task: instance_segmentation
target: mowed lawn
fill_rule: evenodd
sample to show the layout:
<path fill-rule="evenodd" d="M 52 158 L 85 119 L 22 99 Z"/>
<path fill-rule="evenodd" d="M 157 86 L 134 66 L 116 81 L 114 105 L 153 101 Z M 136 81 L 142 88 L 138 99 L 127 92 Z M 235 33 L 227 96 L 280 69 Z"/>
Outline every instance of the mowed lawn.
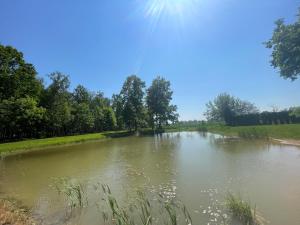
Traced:
<path fill-rule="evenodd" d="M 40 148 L 58 145 L 61 145 L 73 143 L 80 142 L 103 139 L 108 137 L 119 136 L 125 135 L 127 133 L 124 131 L 112 131 L 110 132 L 94 133 L 90 134 L 78 135 L 70 136 L 58 137 L 39 139 L 26 140 L 22 141 L 12 142 L 0 144 L 0 154 L 7 153 L 9 153 L 20 150 L 38 149 Z"/>

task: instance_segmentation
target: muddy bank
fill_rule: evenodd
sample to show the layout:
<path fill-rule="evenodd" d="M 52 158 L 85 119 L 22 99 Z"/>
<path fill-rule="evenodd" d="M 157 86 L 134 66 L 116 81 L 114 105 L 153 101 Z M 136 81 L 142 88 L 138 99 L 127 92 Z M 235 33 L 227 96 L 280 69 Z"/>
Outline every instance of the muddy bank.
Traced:
<path fill-rule="evenodd" d="M 281 144 L 287 145 L 291 145 L 298 146 L 300 147 L 300 140 L 292 140 L 286 139 L 288 140 L 284 139 L 275 139 L 273 138 L 274 141 Z"/>
<path fill-rule="evenodd" d="M 36 225 L 40 224 L 38 223 L 32 218 L 28 209 L 23 208 L 19 208 L 16 202 L 12 201 L 13 200 L 0 199 L 0 225 Z"/>

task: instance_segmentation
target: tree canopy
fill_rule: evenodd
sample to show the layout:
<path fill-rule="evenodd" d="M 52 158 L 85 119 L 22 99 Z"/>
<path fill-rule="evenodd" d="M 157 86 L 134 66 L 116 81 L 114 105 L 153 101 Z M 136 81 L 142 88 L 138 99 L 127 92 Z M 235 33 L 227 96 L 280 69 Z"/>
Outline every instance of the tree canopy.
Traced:
<path fill-rule="evenodd" d="M 295 23 L 291 24 L 285 24 L 283 19 L 280 19 L 275 22 L 276 26 L 273 32 L 273 35 L 271 39 L 265 43 L 266 47 L 272 49 L 272 55 L 271 64 L 274 68 L 278 68 L 282 77 L 286 79 L 296 80 L 300 74 L 300 8 L 298 16 L 297 14 L 297 19 Z"/>
<path fill-rule="evenodd" d="M 240 99 L 230 95 L 226 93 L 222 93 L 217 96 L 213 101 L 209 101 L 206 105 L 207 109 L 205 113 L 207 120 L 212 121 L 220 122 L 224 122 L 227 124 L 231 124 L 234 116 L 241 115 L 249 114 L 253 113 L 257 113 L 258 111 L 257 107 L 254 104 L 247 101 L 244 101 Z"/>
<path fill-rule="evenodd" d="M 143 119 L 144 105 L 143 101 L 145 92 L 144 93 L 145 83 L 140 78 L 135 75 L 134 75 L 127 77 L 127 78 L 124 83 L 122 89 L 120 93 L 120 97 L 122 102 L 122 114 L 123 120 L 125 124 L 128 129 L 133 129 L 137 130 Z"/>
<path fill-rule="evenodd" d="M 169 121 L 172 122 L 176 122 L 178 119 L 178 114 L 176 113 L 177 109 L 177 106 L 173 105 L 170 104 L 172 99 L 172 95 L 173 93 L 171 90 L 171 86 L 170 82 L 161 77 L 157 77 L 157 78 L 153 80 L 151 85 L 147 90 L 147 98 L 146 96 L 147 107 L 149 115 L 149 121 L 152 127 L 159 126 L 157 127 L 161 128 L 163 124 L 167 124 Z"/>
<path fill-rule="evenodd" d="M 154 80 L 147 93 L 147 103 L 146 105 L 145 91 L 146 85 L 138 76 L 134 75 L 127 77 L 119 94 L 114 94 L 111 99 L 105 97 L 101 90 L 95 93 L 90 91 L 82 85 L 78 84 L 72 92 L 70 89 L 70 77 L 60 72 L 54 72 L 49 75 L 50 83 L 48 86 L 44 85 L 41 79 L 39 79 L 33 65 L 25 61 L 22 53 L 12 47 L 0 45 L 0 141 L 4 141 L 12 139 L 32 138 L 47 137 L 105 131 L 117 129 L 127 129 L 131 130 L 154 125 L 151 121 L 160 126 L 168 122 L 177 120 L 176 106 L 170 104 L 172 97 L 172 92 L 170 89 L 170 82 L 160 77 Z"/>
<path fill-rule="evenodd" d="M 25 62 L 22 53 L 18 51 L 14 48 L 10 46 L 6 46 L 0 45 L 0 99 L 18 98 L 31 97 L 35 99 L 38 99 L 40 95 L 43 88 L 42 83 L 36 76 L 37 74 L 33 65 Z"/>

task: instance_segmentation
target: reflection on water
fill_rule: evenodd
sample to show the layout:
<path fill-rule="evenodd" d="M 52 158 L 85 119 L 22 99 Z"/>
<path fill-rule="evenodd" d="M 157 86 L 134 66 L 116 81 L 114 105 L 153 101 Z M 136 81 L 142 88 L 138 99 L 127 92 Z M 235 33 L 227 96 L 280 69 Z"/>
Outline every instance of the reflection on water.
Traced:
<path fill-rule="evenodd" d="M 238 139 L 229 139 L 216 135 L 198 132 L 183 132 L 179 133 L 169 133 L 150 137 L 129 137 L 56 148 L 50 150 L 6 158 L 0 162 L 0 191 L 12 197 L 22 200 L 25 204 L 34 208 L 36 214 L 41 215 L 49 222 L 63 223 L 65 216 L 62 212 L 64 203 L 62 199 L 51 186 L 54 178 L 67 177 L 82 183 L 87 188 L 90 202 L 99 198 L 92 189 L 94 184 L 103 183 L 108 184 L 117 198 L 125 202 L 136 194 L 136 190 L 146 190 L 152 193 L 162 193 L 170 198 L 177 197 L 185 203 L 192 215 L 195 224 L 220 224 L 220 216 L 224 214 L 221 207 L 225 194 L 229 191 L 239 194 L 255 203 L 258 209 L 272 224 L 289 225 L 298 224 L 300 207 L 300 153 L 299 148 L 291 146 L 282 146 L 260 141 L 242 141 Z M 91 204 L 80 217 L 78 224 L 101 224 L 95 204 Z"/>

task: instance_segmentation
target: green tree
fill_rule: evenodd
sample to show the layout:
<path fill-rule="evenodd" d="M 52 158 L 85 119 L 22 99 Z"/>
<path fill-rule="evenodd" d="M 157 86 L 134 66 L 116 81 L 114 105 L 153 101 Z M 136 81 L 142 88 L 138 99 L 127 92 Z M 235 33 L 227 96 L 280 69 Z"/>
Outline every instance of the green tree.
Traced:
<path fill-rule="evenodd" d="M 88 91 L 87 87 L 86 89 L 83 85 L 78 85 L 75 89 L 72 95 L 74 101 L 78 104 L 84 103 L 89 104 L 90 104 L 92 99 L 92 94 Z"/>
<path fill-rule="evenodd" d="M 142 122 L 143 118 L 144 104 L 143 100 L 144 98 L 144 94 L 145 82 L 144 82 L 138 77 L 134 75 L 128 77 L 127 78 L 124 83 L 121 91 L 120 94 L 122 101 L 122 116 L 125 124 L 127 128 L 131 130 L 133 129 L 137 130 L 140 125 Z"/>
<path fill-rule="evenodd" d="M 12 98 L 3 100 L 0 104 L 0 134 L 1 139 L 21 138 L 28 137 L 36 137 L 40 136 L 42 131 L 42 127 L 45 117 L 45 109 L 38 106 L 37 102 L 34 98 L 28 97 L 20 98 L 16 99 Z"/>
<path fill-rule="evenodd" d="M 251 103 L 247 101 L 240 100 L 240 99 L 230 95 L 226 93 L 219 94 L 213 101 L 209 101 L 206 105 L 207 109 L 205 113 L 203 114 L 208 118 L 206 119 L 210 121 L 223 122 L 230 125 L 233 121 L 234 116 L 243 115 L 247 114 L 258 113 L 258 109 Z"/>
<path fill-rule="evenodd" d="M 291 79 L 292 81 L 298 78 L 300 74 L 300 14 L 298 14 L 296 22 L 288 25 L 284 24 L 284 20 L 280 19 L 275 22 L 276 26 L 273 32 L 273 35 L 271 39 L 265 43 L 266 47 L 272 49 L 272 53 L 271 57 L 272 57 L 271 63 L 274 68 L 278 68 L 282 77 L 286 79 Z"/>
<path fill-rule="evenodd" d="M 146 100 L 149 117 L 149 122 L 152 127 L 158 126 L 158 128 L 161 128 L 163 124 L 167 124 L 169 120 L 170 121 L 173 122 L 177 121 L 178 117 L 177 110 L 177 106 L 173 105 L 170 104 L 172 99 L 172 95 L 173 93 L 171 90 L 171 86 L 170 82 L 161 77 L 157 77 L 157 78 L 153 80 L 151 86 L 148 88 L 147 93 Z"/>
<path fill-rule="evenodd" d="M 122 99 L 121 95 L 115 95 L 115 93 L 112 97 L 112 107 L 114 111 L 116 119 L 116 125 L 119 130 L 124 129 L 123 111 L 123 109 Z"/>
<path fill-rule="evenodd" d="M 72 124 L 72 130 L 76 132 L 77 133 L 86 133 L 92 131 L 92 129 L 94 126 L 94 117 L 92 113 L 88 104 L 86 103 L 78 103 L 73 106 L 73 110 L 72 115 L 73 113 Z"/>
<path fill-rule="evenodd" d="M 23 54 L 12 47 L 0 45 L 0 100 L 12 98 L 18 99 L 19 98 L 23 98 L 27 96 L 34 98 L 37 100 L 39 99 L 42 89 L 43 89 L 42 82 L 36 78 L 37 74 L 32 64 L 26 63 L 23 58 Z"/>
<path fill-rule="evenodd" d="M 59 72 L 55 72 L 49 75 L 52 82 L 47 88 L 44 93 L 42 102 L 43 106 L 47 109 L 46 113 L 47 123 L 48 130 L 52 136 L 57 135 L 64 135 L 68 133 L 71 119 L 71 95 L 68 91 L 70 84 L 69 77 Z"/>
<path fill-rule="evenodd" d="M 300 106 L 296 107 L 294 107 L 290 108 L 289 112 L 290 110 L 290 116 L 294 116 L 298 118 L 300 118 Z"/>
<path fill-rule="evenodd" d="M 103 130 L 107 131 L 114 130 L 116 126 L 116 119 L 113 109 L 111 107 L 107 107 L 103 109 L 104 120 L 102 121 L 104 121 L 103 126 Z"/>

